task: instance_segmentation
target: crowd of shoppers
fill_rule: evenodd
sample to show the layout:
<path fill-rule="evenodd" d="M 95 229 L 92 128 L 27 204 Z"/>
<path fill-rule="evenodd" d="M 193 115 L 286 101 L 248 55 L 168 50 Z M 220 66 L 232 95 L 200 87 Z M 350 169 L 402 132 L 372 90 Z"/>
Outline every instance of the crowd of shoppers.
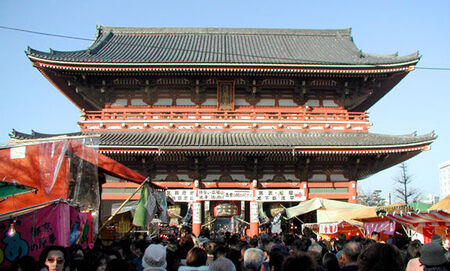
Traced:
<path fill-rule="evenodd" d="M 365 239 L 358 236 L 347 238 L 343 233 L 337 238 L 329 241 L 321 240 L 312 232 L 306 232 L 302 235 L 289 234 L 281 235 L 262 234 L 251 238 L 227 232 L 221 233 L 211 233 L 205 227 L 198 238 L 192 235 L 186 229 L 179 236 L 149 236 L 140 233 L 131 235 L 107 245 L 99 239 L 92 249 L 85 249 L 79 246 L 67 247 L 51 246 L 44 249 L 38 261 L 26 256 L 16 261 L 8 270 L 37 271 L 47 270 L 70 271 L 78 271 L 82 270 L 93 271 L 208 271 L 358 271 L 430 271 L 449 270 L 448 253 L 442 245 L 442 239 L 436 234 L 431 243 L 423 244 L 417 240 L 411 240 L 404 235 L 396 235 L 384 242 L 380 242 L 376 234 Z"/>

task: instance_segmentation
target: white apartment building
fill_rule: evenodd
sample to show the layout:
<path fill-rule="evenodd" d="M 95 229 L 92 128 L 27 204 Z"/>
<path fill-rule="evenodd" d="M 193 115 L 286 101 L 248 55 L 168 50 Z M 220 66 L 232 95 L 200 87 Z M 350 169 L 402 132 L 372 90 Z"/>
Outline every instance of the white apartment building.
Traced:
<path fill-rule="evenodd" d="M 450 194 L 450 160 L 448 160 L 438 165 L 440 166 L 439 167 L 439 171 L 440 187 L 440 198 L 442 199 L 446 197 L 446 196 Z"/>

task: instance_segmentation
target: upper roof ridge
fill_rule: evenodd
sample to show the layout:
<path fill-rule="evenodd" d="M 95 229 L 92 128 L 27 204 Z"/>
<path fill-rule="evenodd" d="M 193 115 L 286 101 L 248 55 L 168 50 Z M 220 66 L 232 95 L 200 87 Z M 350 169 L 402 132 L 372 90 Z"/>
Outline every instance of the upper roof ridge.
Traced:
<path fill-rule="evenodd" d="M 351 28 L 341 29 L 302 29 L 280 28 L 247 28 L 215 27 L 127 27 L 107 26 L 97 25 L 97 29 L 101 34 L 109 31 L 115 34 L 175 34 L 179 33 L 188 34 L 235 34 L 250 35 L 254 34 L 259 35 L 288 35 L 311 36 L 336 36 L 338 35 L 351 37 Z"/>

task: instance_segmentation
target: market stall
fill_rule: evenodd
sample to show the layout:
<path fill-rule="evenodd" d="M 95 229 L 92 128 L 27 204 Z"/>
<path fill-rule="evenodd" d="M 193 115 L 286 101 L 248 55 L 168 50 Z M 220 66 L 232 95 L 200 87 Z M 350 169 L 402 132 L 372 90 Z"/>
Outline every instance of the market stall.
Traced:
<path fill-rule="evenodd" d="M 306 228 L 308 228 L 326 240 L 330 240 L 332 238 L 337 238 L 339 234 L 344 234 L 348 237 L 353 236 L 364 236 L 363 228 L 362 227 L 362 223 L 354 223 L 343 220 L 330 223 L 306 223 L 302 225 L 302 232 Z"/>
<path fill-rule="evenodd" d="M 450 212 L 449 208 L 450 202 L 450 196 L 447 196 L 446 198 L 431 207 L 426 211 L 404 212 L 399 212 L 387 213 L 385 216 L 389 219 L 402 225 L 409 236 L 420 240 L 424 243 L 430 242 L 433 234 L 439 234 L 444 241 L 444 242 L 448 243 L 450 238 Z"/>
<path fill-rule="evenodd" d="M 66 200 L 55 200 L 4 214 L 0 216 L 0 236 L 2 236 L 0 248 L 0 266 L 7 267 L 15 260 L 26 255 L 33 256 L 36 260 L 44 248 L 50 245 L 57 245 L 66 247 L 76 244 L 86 247 L 93 247 L 93 229 L 92 212 L 82 212 L 77 208 L 70 205 Z"/>
<path fill-rule="evenodd" d="M 299 203 L 297 206 L 286 208 L 286 217 L 289 219 L 308 213 L 316 211 L 317 215 L 317 220 L 312 222 L 328 222 L 333 221 L 333 218 L 343 210 L 355 210 L 362 209 L 367 207 L 359 204 L 355 204 L 334 200 L 325 199 L 321 198 L 316 198 Z"/>
<path fill-rule="evenodd" d="M 12 145 L 0 146 L 0 175 L 3 181 L 0 185 L 0 236 L 7 236 L 0 239 L 0 267 L 8 266 L 18 255 L 30 255 L 36 258 L 44 247 L 51 244 L 67 246 L 78 240 L 79 236 L 85 236 L 83 240 L 85 245 L 91 244 L 87 237 L 87 229 L 94 237 L 98 228 L 98 217 L 100 206 L 100 185 L 106 173 L 123 180 L 141 183 L 146 178 L 112 159 L 101 154 L 94 148 L 98 146 L 97 137 L 66 137 L 41 140 L 35 140 Z M 152 187 L 159 188 L 152 183 L 146 182 Z"/>

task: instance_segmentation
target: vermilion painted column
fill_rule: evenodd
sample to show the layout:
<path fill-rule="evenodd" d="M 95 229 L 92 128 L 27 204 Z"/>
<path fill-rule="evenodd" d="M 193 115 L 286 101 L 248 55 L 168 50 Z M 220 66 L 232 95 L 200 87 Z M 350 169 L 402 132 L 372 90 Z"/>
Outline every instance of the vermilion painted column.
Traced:
<path fill-rule="evenodd" d="M 351 203 L 357 203 L 357 182 L 354 180 L 350 181 L 349 180 L 348 189 L 348 196 L 349 194 L 348 202 Z"/>
<path fill-rule="evenodd" d="M 254 200 L 250 201 L 250 228 L 248 234 L 251 238 L 252 237 L 259 234 L 259 215 L 258 202 Z M 250 188 L 253 192 L 254 196 L 256 195 L 257 187 L 257 180 L 253 180 Z"/>
<path fill-rule="evenodd" d="M 200 201 L 196 201 L 192 203 L 192 234 L 196 236 L 200 235 L 202 219 L 201 203 Z M 194 185 L 193 190 L 198 190 L 200 189 L 199 181 L 198 180 L 194 180 Z M 197 191 L 196 192 L 197 195 Z"/>

